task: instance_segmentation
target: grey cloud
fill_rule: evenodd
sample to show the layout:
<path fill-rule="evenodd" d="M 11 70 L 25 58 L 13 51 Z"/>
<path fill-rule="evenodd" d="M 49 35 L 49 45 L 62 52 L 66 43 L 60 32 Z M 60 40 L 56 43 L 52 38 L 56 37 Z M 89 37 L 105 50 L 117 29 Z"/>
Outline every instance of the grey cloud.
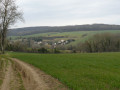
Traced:
<path fill-rule="evenodd" d="M 120 0 L 21 0 L 17 3 L 19 3 L 20 8 L 22 8 L 24 12 L 24 15 L 26 22 L 25 24 L 18 23 L 17 25 L 18 27 L 29 26 L 33 26 L 40 25 L 38 26 L 45 25 L 62 25 L 75 24 L 79 24 L 96 23 L 106 23 L 120 24 L 119 16 L 120 12 Z"/>

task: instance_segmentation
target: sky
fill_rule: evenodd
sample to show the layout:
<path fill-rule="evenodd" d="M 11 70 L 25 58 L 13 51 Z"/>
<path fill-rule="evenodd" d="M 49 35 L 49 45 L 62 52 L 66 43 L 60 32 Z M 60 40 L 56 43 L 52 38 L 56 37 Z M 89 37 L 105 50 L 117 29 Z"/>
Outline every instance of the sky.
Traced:
<path fill-rule="evenodd" d="M 20 10 L 22 10 L 24 14 L 23 16 L 25 20 L 25 22 L 24 23 L 20 22 L 18 22 L 13 26 L 11 27 L 16 28 L 24 27 L 39 26 L 57 26 L 74 25 L 91 24 L 99 23 L 110 24 L 120 24 L 120 0 L 17 0 L 17 5 L 18 5 Z"/>

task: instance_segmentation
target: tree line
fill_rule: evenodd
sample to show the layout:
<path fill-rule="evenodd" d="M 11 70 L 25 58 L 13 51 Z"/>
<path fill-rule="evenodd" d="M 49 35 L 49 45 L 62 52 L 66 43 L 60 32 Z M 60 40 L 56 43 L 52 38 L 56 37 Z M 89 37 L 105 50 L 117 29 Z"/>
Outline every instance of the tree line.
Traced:
<path fill-rule="evenodd" d="M 91 52 L 89 53 L 96 52 L 119 52 L 120 50 L 120 34 L 114 34 L 108 33 L 105 33 L 101 34 L 95 34 L 94 36 L 82 43 L 80 43 L 77 45 L 77 49 L 81 52 Z"/>
<path fill-rule="evenodd" d="M 8 40 L 6 46 L 5 50 L 8 51 L 21 52 L 34 53 L 60 53 L 60 51 L 58 49 L 54 48 L 50 49 L 49 47 L 49 49 L 44 47 L 38 47 L 40 48 L 35 47 L 37 48 L 33 47 L 28 47 L 28 45 L 24 43 L 17 41 L 18 42 L 9 43 L 9 42 Z"/>
<path fill-rule="evenodd" d="M 11 51 L 27 52 L 36 53 L 63 53 L 60 51 L 64 51 L 69 50 L 71 54 L 72 53 L 78 53 L 76 52 L 84 53 L 88 53 L 103 52 L 119 52 L 120 50 L 120 34 L 119 34 L 104 33 L 100 34 L 96 34 L 91 37 L 83 42 L 81 42 L 75 46 L 69 45 L 71 46 L 61 46 L 53 48 L 54 47 L 44 47 L 44 46 L 37 48 L 39 47 L 28 47 L 28 44 L 23 42 L 23 43 L 19 41 L 11 43 L 8 43 L 6 47 L 6 50 Z"/>

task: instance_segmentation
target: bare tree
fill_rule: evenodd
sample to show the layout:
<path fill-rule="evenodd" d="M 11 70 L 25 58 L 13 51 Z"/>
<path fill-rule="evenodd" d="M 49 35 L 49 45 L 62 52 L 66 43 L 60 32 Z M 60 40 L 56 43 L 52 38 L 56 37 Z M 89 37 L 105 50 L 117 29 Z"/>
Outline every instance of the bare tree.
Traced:
<path fill-rule="evenodd" d="M 16 5 L 15 0 L 0 0 L 0 32 L 1 36 L 0 34 L 1 38 L 0 36 L 1 40 L 1 50 L 2 54 L 4 54 L 5 46 L 5 42 L 8 29 L 11 25 L 15 24 L 17 20 L 23 20 L 22 14 L 23 15 L 21 11 L 18 10 L 18 6 Z"/>

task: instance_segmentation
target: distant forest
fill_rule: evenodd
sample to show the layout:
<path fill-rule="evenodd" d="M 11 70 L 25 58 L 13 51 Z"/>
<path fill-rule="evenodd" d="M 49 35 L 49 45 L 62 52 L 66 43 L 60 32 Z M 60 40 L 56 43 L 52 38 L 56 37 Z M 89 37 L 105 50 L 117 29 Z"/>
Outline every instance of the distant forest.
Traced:
<path fill-rule="evenodd" d="M 58 26 L 52 27 L 48 26 L 34 27 L 19 28 L 17 29 L 9 29 L 9 31 L 8 35 L 11 36 L 20 36 L 29 35 L 41 33 L 56 32 L 67 32 L 82 31 L 95 31 L 110 30 L 120 30 L 120 25 L 115 25 L 101 24 L 96 24 L 88 25 L 90 24 L 86 25 L 82 25 L 68 26 Z"/>

